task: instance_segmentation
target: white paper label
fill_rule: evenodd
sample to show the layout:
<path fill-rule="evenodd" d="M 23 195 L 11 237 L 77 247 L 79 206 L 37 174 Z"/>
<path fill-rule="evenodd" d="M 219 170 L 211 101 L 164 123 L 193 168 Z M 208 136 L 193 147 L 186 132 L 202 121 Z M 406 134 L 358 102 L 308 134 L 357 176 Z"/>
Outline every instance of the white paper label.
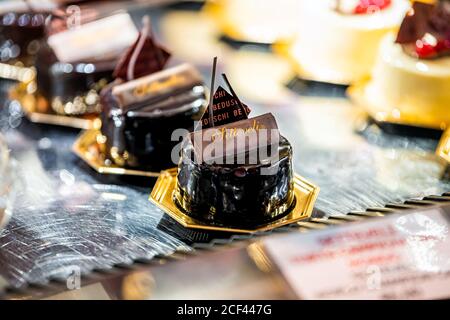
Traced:
<path fill-rule="evenodd" d="M 68 63 L 81 61 L 88 62 L 101 59 L 107 57 L 113 57 L 123 52 L 137 40 L 138 35 L 138 31 L 128 13 L 121 13 L 84 24 L 79 27 L 55 34 L 49 37 L 48 42 L 54 51 L 58 59 L 62 62 Z"/>
<path fill-rule="evenodd" d="M 381 219 L 374 221 L 314 232 L 310 234 L 295 234 L 269 239 L 265 243 L 265 248 L 299 298 L 308 299 L 434 299 L 450 297 L 450 249 L 449 225 L 439 209 L 421 213 L 413 213 Z"/>

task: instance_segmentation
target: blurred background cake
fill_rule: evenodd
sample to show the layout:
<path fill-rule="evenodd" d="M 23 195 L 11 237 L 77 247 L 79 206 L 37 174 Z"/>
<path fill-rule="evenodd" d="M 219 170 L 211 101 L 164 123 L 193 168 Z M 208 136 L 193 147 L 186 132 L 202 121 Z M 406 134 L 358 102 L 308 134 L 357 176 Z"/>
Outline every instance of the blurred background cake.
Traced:
<path fill-rule="evenodd" d="M 77 115 L 94 114 L 100 112 L 98 92 L 112 79 L 112 73 L 120 57 L 124 52 L 137 38 L 138 32 L 129 14 L 124 12 L 97 11 L 95 7 L 88 7 L 80 9 L 78 22 L 70 17 L 65 11 L 56 12 L 48 19 L 46 29 L 48 37 L 46 43 L 39 52 L 36 65 L 37 75 L 38 110 L 42 112 L 49 111 L 64 115 Z"/>
<path fill-rule="evenodd" d="M 195 121 L 200 119 L 206 104 L 206 95 L 201 74 L 192 65 L 184 64 L 163 70 L 168 62 L 171 54 L 153 40 L 149 18 L 145 17 L 143 23 L 144 25 L 135 43 L 127 50 L 118 63 L 114 71 L 115 81 L 111 83 L 101 92 L 102 120 L 101 130 L 104 147 L 104 152 L 112 163 L 124 167 L 152 170 L 157 172 L 175 165 L 172 159 L 172 150 L 179 141 L 172 141 L 172 133 L 178 129 L 193 130 Z"/>
<path fill-rule="evenodd" d="M 29 80 L 32 76 L 24 69 L 33 65 L 35 61 L 35 56 L 40 48 L 41 40 L 44 36 L 44 29 L 45 19 L 56 6 L 55 2 L 49 1 L 35 1 L 37 0 L 23 1 L 18 0 L 14 1 L 0 1 L 0 78 L 16 80 Z"/>
<path fill-rule="evenodd" d="M 381 121 L 398 122 L 403 124 L 433 128 L 442 130 L 450 125 L 450 2 L 442 1 L 435 4 L 430 4 L 415 2 L 412 9 L 408 13 L 403 22 L 398 34 L 390 34 L 383 39 L 375 66 L 369 83 L 365 86 L 363 94 L 365 98 L 364 105 L 375 119 Z"/>
<path fill-rule="evenodd" d="M 205 7 L 205 11 L 213 17 L 223 35 L 234 40 L 248 42 L 271 44 L 271 43 L 288 39 L 294 34 L 298 24 L 298 15 L 300 4 L 303 0 L 283 0 L 271 1 L 249 0 L 208 0 Z"/>
<path fill-rule="evenodd" d="M 298 14 L 298 34 L 292 45 L 287 49 L 287 53 L 297 66 L 299 75 L 307 79 L 342 84 L 348 84 L 364 77 L 369 73 L 374 62 L 380 41 L 388 32 L 396 29 L 399 25 L 410 5 L 408 0 L 325 0 L 321 1 L 301 1 L 301 9 Z"/>

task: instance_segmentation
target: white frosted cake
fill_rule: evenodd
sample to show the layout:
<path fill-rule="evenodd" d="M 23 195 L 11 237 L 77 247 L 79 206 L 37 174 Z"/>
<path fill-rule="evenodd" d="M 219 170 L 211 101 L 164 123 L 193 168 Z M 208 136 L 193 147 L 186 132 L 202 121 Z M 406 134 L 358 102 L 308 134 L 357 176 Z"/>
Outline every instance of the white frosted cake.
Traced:
<path fill-rule="evenodd" d="M 364 89 L 365 100 L 370 102 L 369 106 L 371 113 L 376 120 L 393 122 L 397 119 L 402 123 L 440 129 L 450 126 L 450 2 L 438 10 L 436 6 L 421 3 L 414 13 L 418 15 L 429 10 L 429 18 L 421 17 L 418 22 L 414 20 L 413 11 L 407 16 L 398 35 L 390 34 L 383 39 L 371 79 Z M 419 31 L 421 25 L 428 25 L 427 30 Z"/>
<path fill-rule="evenodd" d="M 301 75 L 314 80 L 335 83 L 348 84 L 360 79 L 369 74 L 375 60 L 380 40 L 389 32 L 396 29 L 399 25 L 410 5 L 408 0 L 382 0 L 378 1 L 366 0 L 356 0 L 338 1 L 323 0 L 319 1 L 302 1 L 302 8 L 300 12 L 298 37 L 291 48 L 289 54 L 299 65 Z"/>
<path fill-rule="evenodd" d="M 306 0 L 282 0 L 272 1 L 250 0 L 217 0 L 207 2 L 206 9 L 213 13 L 218 24 L 224 34 L 240 41 L 246 41 L 260 43 L 271 43 L 291 37 L 295 33 L 298 23 L 298 14 L 301 2 Z"/>

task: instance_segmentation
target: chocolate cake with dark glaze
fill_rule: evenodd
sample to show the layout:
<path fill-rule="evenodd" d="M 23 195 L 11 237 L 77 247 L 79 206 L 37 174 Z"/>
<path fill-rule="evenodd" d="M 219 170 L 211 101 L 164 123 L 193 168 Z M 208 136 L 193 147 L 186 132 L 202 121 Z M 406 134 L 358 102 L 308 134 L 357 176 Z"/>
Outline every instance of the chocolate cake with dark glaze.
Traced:
<path fill-rule="evenodd" d="M 194 122 L 200 119 L 207 103 L 205 90 L 201 76 L 195 68 L 188 64 L 184 64 L 163 70 L 170 56 L 167 50 L 156 43 L 151 32 L 150 22 L 148 18 L 144 18 L 142 30 L 137 40 L 120 59 L 114 72 L 116 80 L 101 92 L 101 103 L 103 110 L 101 114 L 102 124 L 101 131 L 104 138 L 104 151 L 107 157 L 114 163 L 122 167 L 136 168 L 160 172 L 158 171 L 174 166 L 172 158 L 172 150 L 179 141 L 172 141 L 172 132 L 178 129 L 193 130 Z"/>
<path fill-rule="evenodd" d="M 202 117 L 201 126 L 183 140 L 178 170 L 176 190 L 173 195 L 175 204 L 186 214 L 195 219 L 212 225 L 243 228 L 256 226 L 276 220 L 288 214 L 295 205 L 292 163 L 292 148 L 289 142 L 280 134 L 274 116 L 269 114 L 247 119 L 250 109 L 240 101 L 226 78 L 223 74 L 232 95 L 220 86 L 210 100 L 209 108 Z M 215 58 L 211 88 L 213 88 L 216 62 Z"/>
<path fill-rule="evenodd" d="M 76 116 L 90 114 L 96 114 L 100 112 L 99 95 L 100 90 L 108 83 L 113 80 L 113 73 L 118 61 L 128 47 L 136 40 L 138 33 L 129 15 L 125 13 L 117 13 L 110 16 L 102 16 L 92 13 L 93 8 L 86 10 L 90 14 L 81 20 L 82 25 L 72 30 L 65 24 L 70 20 L 62 13 L 55 12 L 55 14 L 47 19 L 46 28 L 48 39 L 38 53 L 36 66 L 39 109 L 48 110 L 64 115 L 72 115 Z M 125 36 L 120 40 L 111 37 L 110 30 L 123 29 L 125 23 L 127 31 L 123 30 Z M 83 30 L 90 30 L 94 24 L 102 25 L 97 28 L 97 36 L 83 35 Z M 104 48 L 101 43 L 96 47 L 96 42 L 103 42 Z M 83 18 L 84 11 L 79 12 Z M 114 23 L 118 24 L 117 28 Z"/>
<path fill-rule="evenodd" d="M 0 56 L 1 62 L 14 62 L 18 61 L 22 62 L 24 66 L 29 66 L 33 64 L 35 56 L 40 47 L 40 40 L 44 38 L 44 32 L 45 18 L 49 15 L 49 11 L 35 12 L 21 10 L 17 11 L 1 12 L 2 8 L 0 6 Z"/>
<path fill-rule="evenodd" d="M 100 112 L 99 97 L 99 91 L 109 82 L 113 79 L 112 74 L 116 60 L 109 60 L 91 63 L 78 62 L 74 63 L 68 63 L 60 62 L 48 45 L 44 44 L 37 57 L 37 65 L 36 63 L 38 96 L 40 108 L 43 110 L 51 110 L 58 114 L 76 116 L 90 114 L 96 114 Z"/>
<path fill-rule="evenodd" d="M 174 166 L 171 156 L 173 148 L 180 142 L 172 140 L 172 132 L 177 129 L 193 130 L 194 122 L 199 120 L 207 104 L 205 91 L 200 74 L 190 65 L 185 64 L 156 73 L 149 76 L 126 82 L 121 85 L 116 83 L 111 85 L 102 92 L 101 101 L 103 110 L 101 114 L 102 124 L 101 131 L 105 139 L 105 152 L 111 161 L 117 165 L 124 167 L 145 169 L 157 172 Z M 138 101 L 131 101 L 121 98 L 122 93 L 118 92 L 121 88 L 133 90 L 140 87 L 159 88 L 154 90 L 150 90 Z"/>
<path fill-rule="evenodd" d="M 177 190 L 174 195 L 176 204 L 188 215 L 200 221 L 222 226 L 247 227 L 252 227 L 278 219 L 288 213 L 295 204 L 295 199 L 293 191 L 292 148 L 289 142 L 284 137 L 280 137 L 280 144 L 278 148 L 279 160 L 274 163 L 265 163 L 260 161 L 252 165 L 235 165 L 198 163 L 192 155 L 194 146 L 190 142 L 182 149 L 182 153 L 177 180 Z M 274 174 L 262 174 L 261 169 L 275 169 Z"/>

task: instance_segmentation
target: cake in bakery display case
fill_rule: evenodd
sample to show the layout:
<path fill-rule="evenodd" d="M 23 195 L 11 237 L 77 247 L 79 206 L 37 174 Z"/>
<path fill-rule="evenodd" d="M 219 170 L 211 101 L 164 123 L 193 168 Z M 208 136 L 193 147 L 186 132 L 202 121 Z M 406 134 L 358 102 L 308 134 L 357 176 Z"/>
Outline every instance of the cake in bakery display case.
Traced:
<path fill-rule="evenodd" d="M 377 121 L 439 130 L 445 130 L 450 124 L 450 114 L 449 110 L 450 96 L 450 6 L 448 2 L 442 1 L 435 4 L 415 2 L 403 21 L 398 32 L 387 35 L 382 41 L 375 66 L 369 79 L 353 86 L 350 92 L 360 106 L 367 110 L 370 116 Z"/>
<path fill-rule="evenodd" d="M 450 297 L 448 224 L 450 191 L 450 1 L 366 0 L 277 1 L 229 0 L 184 1 L 169 0 L 59 1 L 10 0 L 0 2 L 0 241 L 0 299 L 183 299 L 338 299 L 430 299 Z M 374 280 L 379 266 L 386 280 L 378 291 L 366 288 L 367 276 Z M 189 312 L 189 302 L 181 312 Z"/>
<path fill-rule="evenodd" d="M 149 199 L 156 204 L 185 226 L 200 229 L 239 232 L 248 232 L 273 229 L 306 218 L 310 215 L 320 189 L 293 172 L 292 156 L 293 150 L 288 140 L 280 134 L 277 123 L 273 115 L 269 113 L 249 118 L 250 108 L 241 102 L 224 75 L 224 79 L 233 95 L 220 86 L 214 91 L 216 60 L 215 58 L 212 76 L 210 103 L 200 122 L 199 127 L 184 138 L 181 148 L 178 170 L 163 172 L 157 182 Z"/>
<path fill-rule="evenodd" d="M 40 40 L 44 38 L 45 20 L 49 15 L 51 10 L 55 8 L 54 4 L 48 1 L 2 1 L 0 5 L 0 78 L 10 79 L 22 81 L 28 81 L 33 75 L 32 71 L 28 68 L 34 65 L 36 55 L 41 45 Z"/>
<path fill-rule="evenodd" d="M 117 63 L 113 75 L 116 79 L 107 85 L 100 93 L 100 106 L 102 110 L 100 118 L 101 126 L 82 133 L 79 139 L 74 146 L 74 151 L 100 173 L 119 173 L 135 175 L 157 176 L 162 169 L 169 169 L 172 165 L 172 150 L 176 144 L 172 139 L 172 133 L 178 129 L 192 129 L 195 121 L 200 119 L 206 105 L 206 91 L 199 71 L 190 64 L 182 64 L 164 69 L 170 57 L 169 53 L 153 40 L 149 17 L 145 17 L 143 28 L 134 44 L 126 51 Z"/>
<path fill-rule="evenodd" d="M 35 81 L 18 85 L 16 93 L 22 100 L 30 119 L 42 122 L 49 122 L 53 120 L 54 124 L 71 124 L 76 127 L 81 123 L 81 127 L 86 128 L 90 126 L 92 118 L 100 112 L 99 91 L 111 80 L 114 68 L 120 56 L 136 39 L 138 32 L 131 18 L 128 13 L 122 12 L 88 21 L 77 27 L 63 28 L 68 22 L 65 16 L 50 16 L 47 20 L 46 31 L 48 35 L 46 41 L 37 54 L 36 73 Z M 95 34 L 96 38 L 90 38 L 90 34 Z M 116 35 L 113 42 L 110 36 Z"/>
<path fill-rule="evenodd" d="M 347 85 L 359 80 L 369 74 L 374 63 L 381 40 L 386 34 L 397 29 L 410 6 L 410 2 L 405 0 L 368 1 L 363 0 L 333 0 L 329 1 L 300 1 L 298 28 L 296 35 L 289 45 L 277 45 L 278 50 L 291 61 L 299 77 L 311 80 Z"/>

